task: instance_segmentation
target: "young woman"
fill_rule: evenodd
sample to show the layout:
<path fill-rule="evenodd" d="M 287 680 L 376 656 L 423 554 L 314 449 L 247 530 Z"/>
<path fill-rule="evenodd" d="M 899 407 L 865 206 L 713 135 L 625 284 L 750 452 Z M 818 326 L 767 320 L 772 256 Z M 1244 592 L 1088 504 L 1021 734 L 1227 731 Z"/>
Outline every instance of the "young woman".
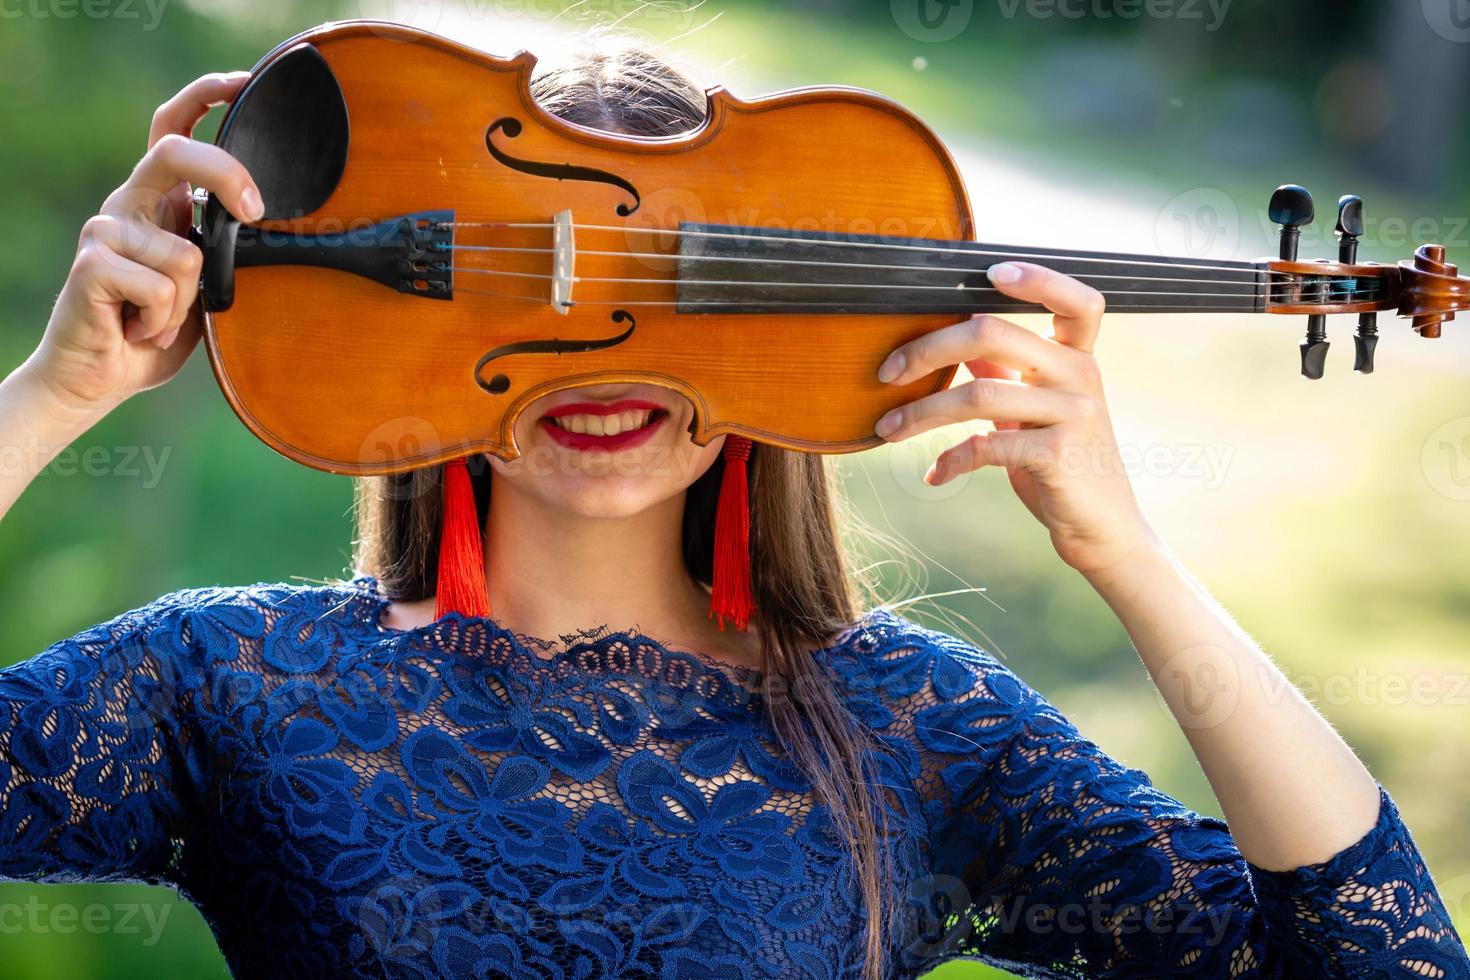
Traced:
<path fill-rule="evenodd" d="M 1305 697 L 1272 698 L 1288 684 L 1269 659 L 1181 569 L 1144 519 L 1120 468 L 1093 350 L 1104 306 L 1090 287 L 1032 265 L 993 269 L 995 285 L 1056 314 L 1050 338 L 989 316 L 941 329 L 894 352 L 878 373 L 890 383 L 963 362 L 978 379 L 913 403 L 877 425 L 890 441 L 963 419 L 993 419 L 999 428 L 941 453 L 927 479 L 936 484 L 982 466 L 1001 467 L 1057 548 L 1115 610 L 1205 769 L 1229 824 L 1196 814 L 1102 752 L 1007 667 L 969 644 L 860 604 L 838 543 L 840 527 L 822 459 L 756 445 L 748 458 L 752 622 L 730 631 L 708 614 L 722 480 L 739 455 L 689 440 L 690 403 L 656 385 L 604 386 L 549 395 L 520 418 L 521 462 L 472 461 L 489 616 L 436 608 L 443 468 L 361 484 L 357 578 L 340 586 L 215 588 L 171 594 L 0 672 L 0 876 L 28 880 L 143 880 L 175 885 L 201 908 L 236 976 L 913 976 L 954 957 L 982 958 L 1030 976 L 1470 977 L 1470 962 L 1391 799 Z M 246 219 L 261 215 L 260 192 L 236 160 L 190 137 L 195 123 L 242 85 L 237 74 L 203 77 L 157 110 L 143 162 L 85 226 L 76 260 L 38 349 L 0 385 L 0 441 L 62 448 L 126 398 L 171 379 L 197 345 L 199 252 L 183 238 L 189 185 L 206 187 Z M 598 54 L 538 79 L 537 95 L 551 110 L 586 126 L 659 137 L 695 127 L 705 108 L 700 90 L 645 54 Z M 35 473 L 0 476 L 0 511 L 14 501 Z M 1202 678 L 1213 686 L 1202 711 L 1189 685 Z"/>

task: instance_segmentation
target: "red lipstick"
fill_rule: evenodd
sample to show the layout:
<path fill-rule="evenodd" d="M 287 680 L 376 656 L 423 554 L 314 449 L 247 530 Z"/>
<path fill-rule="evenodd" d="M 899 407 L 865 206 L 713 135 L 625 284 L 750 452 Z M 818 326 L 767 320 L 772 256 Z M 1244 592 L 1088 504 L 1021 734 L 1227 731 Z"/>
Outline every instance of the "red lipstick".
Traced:
<path fill-rule="evenodd" d="M 555 442 L 567 448 L 581 451 L 592 450 L 614 451 L 636 447 L 651 437 L 668 414 L 659 404 L 647 401 L 630 399 L 609 403 L 569 403 L 551 408 L 540 420 L 542 427 Z M 647 411 L 651 413 L 648 422 L 640 428 L 610 436 L 571 432 L 557 424 L 553 419 L 578 414 L 605 416 L 619 414 L 628 411 Z"/>

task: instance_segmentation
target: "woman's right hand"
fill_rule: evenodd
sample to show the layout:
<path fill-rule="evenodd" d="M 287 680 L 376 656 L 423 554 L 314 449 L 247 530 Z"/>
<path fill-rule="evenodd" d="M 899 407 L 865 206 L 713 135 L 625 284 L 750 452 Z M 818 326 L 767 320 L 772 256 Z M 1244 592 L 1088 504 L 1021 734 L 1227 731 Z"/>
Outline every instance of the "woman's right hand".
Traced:
<path fill-rule="evenodd" d="M 220 148 L 191 139 L 193 129 L 211 107 L 232 99 L 249 76 L 244 72 L 204 76 L 189 85 L 156 110 L 149 136 L 148 151 L 125 184 L 108 196 L 99 213 L 84 224 L 75 260 L 40 344 L 24 368 L 67 414 L 97 419 L 134 393 L 163 384 L 178 372 L 200 339 L 202 323 L 196 304 L 203 253 L 186 238 L 193 216 L 191 185 L 207 188 L 231 213 L 255 221 L 263 212 L 261 194 L 243 165 Z"/>

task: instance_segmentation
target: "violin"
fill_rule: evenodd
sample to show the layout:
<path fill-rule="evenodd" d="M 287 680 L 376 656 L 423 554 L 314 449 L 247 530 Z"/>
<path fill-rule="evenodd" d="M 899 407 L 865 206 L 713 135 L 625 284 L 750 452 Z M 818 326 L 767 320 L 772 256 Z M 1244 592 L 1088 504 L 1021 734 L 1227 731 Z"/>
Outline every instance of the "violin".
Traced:
<path fill-rule="evenodd" d="M 747 101 L 713 87 L 703 125 L 671 139 L 615 135 L 569 123 L 541 109 L 529 92 L 534 56 L 495 57 L 409 27 L 362 21 L 325 25 L 286 41 L 263 58 L 223 119 L 216 142 L 246 165 L 262 191 L 267 214 L 248 226 L 203 192 L 195 239 L 205 253 L 201 287 L 209 362 L 233 410 L 261 440 L 293 460 L 331 472 L 360 475 L 400 472 L 479 451 L 515 459 L 514 422 L 531 402 L 554 391 L 596 384 L 642 382 L 678 391 L 695 405 L 694 441 L 703 444 L 725 432 L 796 450 L 840 454 L 880 445 L 873 423 L 889 410 L 950 385 L 953 367 L 899 387 L 878 383 L 877 367 L 895 347 L 972 314 L 1039 312 L 994 290 L 985 274 L 992 262 L 1034 261 L 1098 287 L 1111 310 L 1135 313 L 1258 313 L 1308 316 L 1300 367 L 1308 378 L 1324 373 L 1327 315 L 1357 314 L 1355 369 L 1373 371 L 1379 313 L 1394 311 L 1428 339 L 1470 304 L 1470 283 L 1434 244 L 1393 265 L 1357 261 L 1363 201 L 1350 195 L 1338 203 L 1336 261 L 1298 258 L 1300 229 L 1315 218 L 1310 194 L 1287 184 L 1271 197 L 1271 218 L 1282 226 L 1278 258 L 1248 262 L 1001 246 L 974 241 L 972 211 L 956 163 L 937 136 L 910 112 L 876 94 L 849 88 L 805 88 Z"/>

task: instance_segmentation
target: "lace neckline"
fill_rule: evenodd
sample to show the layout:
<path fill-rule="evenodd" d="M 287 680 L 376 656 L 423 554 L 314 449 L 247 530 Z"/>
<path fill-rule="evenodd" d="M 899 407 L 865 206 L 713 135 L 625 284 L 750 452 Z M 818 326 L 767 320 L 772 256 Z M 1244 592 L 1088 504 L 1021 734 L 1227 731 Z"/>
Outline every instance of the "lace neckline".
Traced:
<path fill-rule="evenodd" d="M 482 631 L 488 641 L 501 640 L 509 645 L 514 657 L 554 674 L 590 672 L 585 662 L 590 655 L 601 661 L 608 650 L 622 644 L 633 650 L 647 650 L 663 662 L 682 662 L 699 668 L 699 672 L 719 677 L 724 684 L 749 694 L 760 692 L 765 680 L 765 671 L 725 660 L 696 650 L 672 646 L 634 628 L 615 630 L 606 625 L 570 633 L 553 640 L 512 631 L 491 617 L 475 617 L 453 611 L 422 625 L 400 630 L 384 625 L 384 618 L 393 601 L 382 594 L 377 578 L 366 574 L 345 583 L 359 603 L 364 625 L 392 642 L 405 644 L 422 643 L 441 644 L 445 638 L 471 631 Z M 891 614 L 876 608 L 862 615 L 829 645 L 809 650 L 815 656 L 826 656 L 851 646 L 875 621 Z"/>

